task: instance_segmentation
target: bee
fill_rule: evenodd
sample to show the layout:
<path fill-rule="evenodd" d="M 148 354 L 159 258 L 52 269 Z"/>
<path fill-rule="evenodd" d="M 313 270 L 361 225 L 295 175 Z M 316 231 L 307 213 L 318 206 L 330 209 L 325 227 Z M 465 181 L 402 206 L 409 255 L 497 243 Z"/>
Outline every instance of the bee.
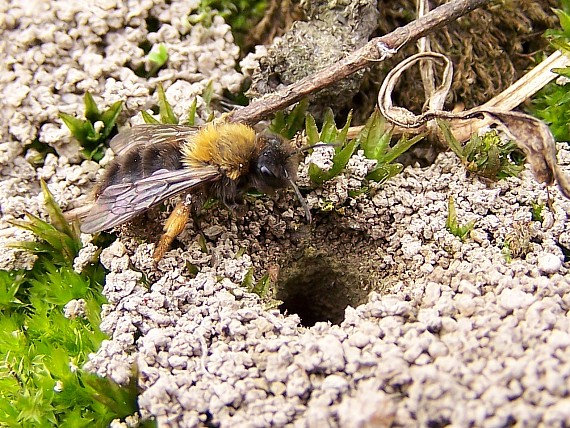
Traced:
<path fill-rule="evenodd" d="M 310 212 L 295 183 L 298 164 L 296 153 L 289 141 L 277 135 L 257 132 L 248 125 L 225 122 L 198 127 L 165 124 L 141 125 L 120 132 L 109 144 L 117 156 L 107 167 L 93 194 L 94 202 L 80 214 L 82 233 L 94 233 L 112 228 L 126 222 L 169 198 L 179 195 L 185 195 L 166 221 L 163 234 L 156 246 L 153 256 L 156 262 L 164 256 L 173 241 L 182 231 L 188 221 L 191 211 L 210 198 L 216 198 L 230 209 L 242 203 L 245 192 L 253 188 L 266 193 L 291 186 L 299 199 L 310 223 Z"/>

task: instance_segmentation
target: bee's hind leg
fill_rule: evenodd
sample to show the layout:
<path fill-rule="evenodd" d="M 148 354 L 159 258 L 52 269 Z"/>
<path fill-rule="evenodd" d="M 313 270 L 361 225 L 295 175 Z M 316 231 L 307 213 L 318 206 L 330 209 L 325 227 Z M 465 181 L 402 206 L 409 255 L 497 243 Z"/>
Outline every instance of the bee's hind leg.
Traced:
<path fill-rule="evenodd" d="M 164 233 L 156 245 L 153 258 L 156 262 L 160 261 L 165 254 L 169 249 L 173 241 L 184 229 L 189 219 L 191 208 L 186 202 L 179 202 L 176 206 L 166 221 L 164 228 Z"/>

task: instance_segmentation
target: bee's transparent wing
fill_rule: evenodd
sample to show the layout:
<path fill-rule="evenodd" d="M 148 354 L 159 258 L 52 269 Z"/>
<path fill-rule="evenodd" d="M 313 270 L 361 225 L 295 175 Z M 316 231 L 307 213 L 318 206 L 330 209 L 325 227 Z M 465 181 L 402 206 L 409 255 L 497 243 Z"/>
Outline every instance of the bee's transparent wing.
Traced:
<path fill-rule="evenodd" d="M 81 225 L 81 231 L 85 233 L 95 233 L 121 224 L 168 198 L 206 183 L 212 182 L 220 178 L 220 174 L 217 168 L 212 166 L 206 166 L 198 169 L 183 169 L 174 171 L 160 170 L 148 177 L 134 182 L 128 182 L 109 186 L 101 193 L 90 210 L 85 216 Z"/>
<path fill-rule="evenodd" d="M 198 128 L 189 126 L 168 124 L 145 124 L 141 125 L 137 125 L 131 128 L 121 130 L 109 143 L 112 150 L 117 156 L 136 146 L 144 146 L 167 142 L 174 143 L 180 143 L 186 141 L 188 137 L 196 134 Z"/>

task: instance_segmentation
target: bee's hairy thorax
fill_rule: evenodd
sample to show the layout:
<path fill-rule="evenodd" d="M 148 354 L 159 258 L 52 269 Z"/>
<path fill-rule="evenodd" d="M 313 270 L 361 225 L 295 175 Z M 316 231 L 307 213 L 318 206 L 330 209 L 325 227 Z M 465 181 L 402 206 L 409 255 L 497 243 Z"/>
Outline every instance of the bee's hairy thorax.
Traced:
<path fill-rule="evenodd" d="M 204 166 L 204 164 L 217 166 L 225 177 L 235 181 L 249 172 L 250 168 L 250 162 L 255 162 L 263 148 L 259 144 L 254 130 L 246 125 L 235 123 L 224 123 L 217 125 L 209 125 L 205 127 L 183 144 L 180 150 L 182 154 L 182 162 L 186 168 L 193 168 Z"/>

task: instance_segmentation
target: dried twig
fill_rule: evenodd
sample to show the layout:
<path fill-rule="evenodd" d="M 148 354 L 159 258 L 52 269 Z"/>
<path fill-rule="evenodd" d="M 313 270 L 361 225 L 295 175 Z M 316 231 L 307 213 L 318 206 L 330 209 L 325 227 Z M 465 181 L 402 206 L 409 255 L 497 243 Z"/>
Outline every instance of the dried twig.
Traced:
<path fill-rule="evenodd" d="M 420 61 L 420 72 L 423 84 L 425 96 L 425 100 L 432 100 L 432 95 L 435 90 L 435 75 L 434 64 L 430 61 Z M 418 53 L 430 52 L 432 51 L 430 38 L 428 36 L 424 36 L 417 41 Z M 430 9 L 429 0 L 417 0 L 417 16 L 422 17 L 428 13 Z M 434 106 L 430 106 L 431 108 L 435 108 Z"/>
<path fill-rule="evenodd" d="M 337 63 L 328 66 L 319 72 L 305 78 L 277 92 L 253 101 L 247 106 L 229 114 L 226 120 L 254 124 L 272 113 L 295 103 L 307 96 L 366 67 L 371 63 L 382 61 L 393 55 L 403 46 L 451 22 L 473 10 L 489 4 L 491 0 L 454 0 L 439 7 L 422 17 L 381 37 L 372 39 L 363 47 L 353 52 Z"/>

